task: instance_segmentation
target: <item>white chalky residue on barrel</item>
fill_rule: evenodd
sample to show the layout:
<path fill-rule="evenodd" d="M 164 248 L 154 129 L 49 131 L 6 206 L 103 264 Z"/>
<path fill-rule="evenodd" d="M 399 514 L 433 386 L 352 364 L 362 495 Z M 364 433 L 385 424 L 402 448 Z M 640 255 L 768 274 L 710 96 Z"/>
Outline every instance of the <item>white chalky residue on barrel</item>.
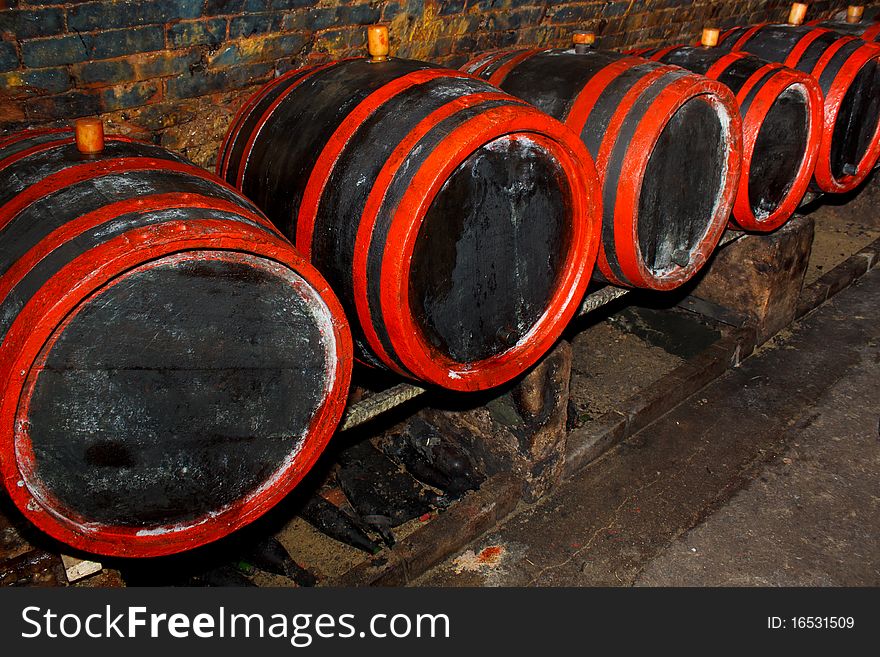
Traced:
<path fill-rule="evenodd" d="M 133 197 L 144 196 L 148 196 L 154 193 L 154 181 L 145 179 L 139 179 L 135 177 L 128 177 L 120 175 L 111 175 L 107 176 L 100 176 L 90 180 L 90 184 L 92 188 L 91 193 L 106 193 L 116 195 L 123 192 L 127 192 Z"/>
<path fill-rule="evenodd" d="M 716 114 L 722 129 L 722 139 L 726 151 L 730 149 L 731 131 L 730 125 L 731 119 L 731 115 L 726 112 L 720 104 L 712 106 L 718 110 Z M 723 160 L 721 176 L 722 183 L 719 187 L 712 210 L 713 217 L 718 212 L 718 208 L 722 200 L 724 191 L 726 187 L 725 181 L 727 180 L 729 167 L 727 156 Z M 706 235 L 712 227 L 709 225 L 700 237 L 701 241 L 705 239 Z"/>
<path fill-rule="evenodd" d="M 498 139 L 484 146 L 486 150 L 502 153 L 509 149 L 512 140 L 518 144 L 527 148 L 519 156 L 522 161 L 528 161 L 530 169 L 534 169 L 535 158 L 548 157 L 548 152 L 527 135 L 518 134 L 514 139 Z M 510 345 L 509 349 L 521 345 L 527 340 L 531 338 L 530 330 L 538 322 L 530 323 L 523 315 L 523 306 L 516 306 L 517 333 L 521 336 L 515 345 Z M 514 181 L 510 190 L 511 224 L 517 226 L 522 220 L 514 210 L 514 205 L 515 194 L 520 191 L 524 191 L 524 179 L 532 179 L 532 189 L 535 185 L 533 174 Z M 517 265 L 522 262 L 518 252 L 512 255 Z M 517 268 L 516 275 L 518 280 L 522 272 Z M 548 267 L 550 266 L 549 257 L 553 255 L 548 253 Z M 518 248 L 520 244 L 516 242 L 514 247 Z"/>
<path fill-rule="evenodd" d="M 462 98 L 462 90 L 457 85 L 449 84 L 450 85 L 442 86 L 428 87 L 428 92 L 425 97 L 440 100 L 457 100 Z"/>

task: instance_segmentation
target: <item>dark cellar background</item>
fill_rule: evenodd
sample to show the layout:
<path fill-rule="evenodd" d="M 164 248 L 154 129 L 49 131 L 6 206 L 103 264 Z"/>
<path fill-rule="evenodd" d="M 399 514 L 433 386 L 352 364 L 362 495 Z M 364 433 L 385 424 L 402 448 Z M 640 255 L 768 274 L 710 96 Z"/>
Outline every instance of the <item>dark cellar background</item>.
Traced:
<path fill-rule="evenodd" d="M 431 61 L 456 67 L 483 50 L 511 46 L 566 46 L 574 29 L 596 30 L 602 47 L 614 49 L 693 40 L 704 25 L 731 26 L 751 22 L 786 19 L 789 0 L 589 0 L 578 2 L 542 2 L 538 0 L 382 0 L 371 2 L 319 0 L 102 0 L 98 1 L 0 0 L 0 132 L 45 125 L 87 115 L 103 115 L 109 130 L 151 141 L 182 153 L 203 167 L 212 167 L 222 136 L 239 105 L 262 83 L 294 67 L 363 53 L 366 25 L 382 21 L 390 26 L 393 55 Z M 847 4 L 839 1 L 819 1 L 812 3 L 808 19 L 819 18 Z"/>

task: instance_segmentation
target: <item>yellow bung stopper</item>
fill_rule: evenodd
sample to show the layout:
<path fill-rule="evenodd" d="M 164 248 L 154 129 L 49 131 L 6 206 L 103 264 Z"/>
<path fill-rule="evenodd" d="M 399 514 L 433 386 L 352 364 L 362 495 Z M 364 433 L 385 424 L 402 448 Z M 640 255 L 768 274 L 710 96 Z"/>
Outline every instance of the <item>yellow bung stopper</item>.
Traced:
<path fill-rule="evenodd" d="M 102 152 L 104 148 L 104 133 L 103 122 L 97 118 L 85 118 L 76 120 L 74 125 L 75 131 L 75 139 L 78 150 L 84 154 L 96 154 Z"/>
<path fill-rule="evenodd" d="M 367 34 L 368 38 L 368 51 L 372 62 L 382 62 L 388 60 L 390 51 L 388 30 L 387 26 L 381 25 L 373 25 L 368 28 Z"/>
<path fill-rule="evenodd" d="M 789 14 L 788 21 L 789 25 L 798 26 L 804 22 L 808 6 L 806 3 L 798 3 L 793 3 Z"/>
<path fill-rule="evenodd" d="M 861 21 L 864 9 L 864 7 L 860 5 L 849 5 L 847 9 L 846 18 L 846 22 L 853 24 L 858 23 Z"/>
<path fill-rule="evenodd" d="M 720 30 L 717 28 L 704 28 L 701 37 L 701 45 L 705 47 L 715 47 L 718 43 L 720 35 Z"/>
<path fill-rule="evenodd" d="M 576 45 L 591 46 L 595 44 L 595 34 L 591 31 L 578 31 L 573 34 L 572 39 L 573 44 Z"/>

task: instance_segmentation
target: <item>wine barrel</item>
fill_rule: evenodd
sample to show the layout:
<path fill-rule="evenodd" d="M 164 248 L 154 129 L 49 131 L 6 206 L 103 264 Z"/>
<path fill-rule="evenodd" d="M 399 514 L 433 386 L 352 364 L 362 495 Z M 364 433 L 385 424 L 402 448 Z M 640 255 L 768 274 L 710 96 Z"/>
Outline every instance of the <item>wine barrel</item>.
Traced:
<path fill-rule="evenodd" d="M 479 76 L 566 123 L 575 132 L 579 134 L 596 161 L 602 185 L 603 203 L 602 237 L 598 265 L 602 277 L 613 284 L 666 291 L 684 284 L 705 264 L 724 231 L 731 210 L 740 173 L 741 125 L 733 93 L 720 83 L 675 67 L 599 49 L 585 48 L 580 52 L 573 50 L 532 50 L 506 51 L 480 56 L 463 66 L 462 70 Z"/>
<path fill-rule="evenodd" d="M 830 30 L 805 26 L 775 24 L 736 28 L 721 35 L 719 47 L 734 51 L 744 51 L 770 61 L 777 62 L 811 75 L 817 80 L 824 95 L 824 129 L 814 176 L 815 186 L 822 191 L 832 193 L 846 192 L 858 186 L 870 172 L 880 155 L 880 47 L 854 37 L 842 36 Z"/>
<path fill-rule="evenodd" d="M 851 20 L 848 16 L 849 11 L 860 6 L 850 6 L 847 10 L 843 10 L 837 13 L 830 19 L 818 19 L 807 23 L 810 25 L 830 29 L 842 34 L 856 36 L 868 42 L 880 42 L 880 23 L 877 19 L 880 12 L 880 7 L 861 8 L 861 10 L 853 14 Z"/>
<path fill-rule="evenodd" d="M 181 552 L 224 536 L 259 517 L 288 493 L 316 461 L 341 416 L 352 367 L 351 341 L 341 308 L 327 285 L 252 204 L 218 178 L 160 147 L 109 136 L 100 154 L 81 154 L 70 131 L 29 131 L 0 140 L 0 376 L 5 383 L 0 409 L 0 468 L 4 486 L 20 511 L 41 530 L 76 548 L 103 555 L 145 557 Z"/>
<path fill-rule="evenodd" d="M 823 126 L 823 96 L 817 82 L 810 75 L 741 52 L 731 53 L 708 47 L 671 46 L 662 48 L 642 50 L 632 53 L 660 62 L 677 65 L 725 84 L 735 93 L 743 126 L 742 173 L 733 209 L 733 219 L 738 226 L 749 231 L 770 231 L 776 229 L 791 217 L 807 190 L 816 165 Z"/>
<path fill-rule="evenodd" d="M 338 293 L 352 323 L 357 355 L 363 362 L 452 390 L 480 390 L 503 383 L 524 371 L 554 343 L 576 310 L 588 282 L 598 247 L 599 194 L 596 172 L 586 148 L 563 125 L 522 102 L 471 76 L 418 61 L 353 59 L 296 70 L 271 82 L 250 99 L 234 120 L 218 158 L 218 173 L 252 199 L 316 266 Z"/>
<path fill-rule="evenodd" d="M 865 41 L 875 43 L 880 42 L 880 22 L 862 19 L 859 23 L 852 24 L 845 21 L 835 20 L 822 20 L 811 23 L 811 26 L 828 29 L 843 35 L 847 35 L 857 37 Z"/>

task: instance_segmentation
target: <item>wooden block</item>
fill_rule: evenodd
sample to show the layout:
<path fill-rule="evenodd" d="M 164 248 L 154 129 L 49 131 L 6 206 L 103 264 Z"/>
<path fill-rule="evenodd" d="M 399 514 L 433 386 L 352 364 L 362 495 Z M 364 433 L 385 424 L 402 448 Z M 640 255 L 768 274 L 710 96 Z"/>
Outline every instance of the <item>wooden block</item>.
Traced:
<path fill-rule="evenodd" d="M 0 563 L 19 556 L 33 549 L 33 547 L 26 539 L 21 532 L 6 515 L 0 512 Z"/>
<path fill-rule="evenodd" d="M 757 344 L 761 344 L 791 322 L 795 317 L 812 246 L 814 223 L 810 217 L 797 216 L 777 231 L 764 235 L 747 235 L 719 250 L 692 292 L 693 296 L 750 317 L 756 326 Z"/>
<path fill-rule="evenodd" d="M 447 438 L 458 442 L 487 476 L 508 472 L 523 482 L 523 498 L 534 502 L 554 487 L 562 478 L 565 457 L 566 425 L 572 353 L 570 344 L 563 340 L 543 359 L 504 393 L 477 407 L 460 410 L 429 408 L 422 411 L 420 417 L 436 427 Z"/>
<path fill-rule="evenodd" d="M 103 569 L 102 564 L 98 562 L 76 558 L 68 555 L 62 554 L 61 559 L 64 566 L 67 579 L 69 583 L 73 583 L 84 578 L 99 572 Z"/>
<path fill-rule="evenodd" d="M 66 581 L 63 564 L 57 554 L 53 554 L 40 549 L 33 549 L 16 557 L 0 563 L 0 586 L 66 586 Z"/>

